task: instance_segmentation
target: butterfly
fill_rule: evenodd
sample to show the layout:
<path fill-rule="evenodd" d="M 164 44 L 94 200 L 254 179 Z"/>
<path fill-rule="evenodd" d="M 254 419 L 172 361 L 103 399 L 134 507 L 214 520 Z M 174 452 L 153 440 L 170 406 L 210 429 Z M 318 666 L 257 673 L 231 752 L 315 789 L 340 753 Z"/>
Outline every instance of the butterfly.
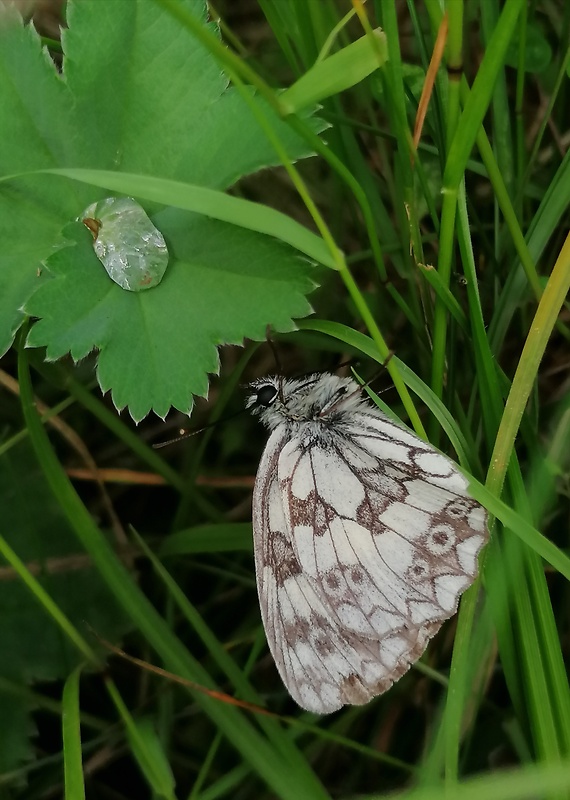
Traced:
<path fill-rule="evenodd" d="M 355 380 L 325 372 L 294 379 L 271 376 L 250 383 L 246 405 L 271 432 L 256 475 L 252 512 L 256 576 L 262 618 L 270 650 L 286 688 L 300 707 L 318 714 L 330 713 L 348 704 L 361 705 L 387 690 L 419 658 L 444 621 L 456 613 L 459 597 L 476 578 L 479 552 L 488 537 L 486 510 L 468 493 L 468 482 L 450 459 L 372 406 Z"/>

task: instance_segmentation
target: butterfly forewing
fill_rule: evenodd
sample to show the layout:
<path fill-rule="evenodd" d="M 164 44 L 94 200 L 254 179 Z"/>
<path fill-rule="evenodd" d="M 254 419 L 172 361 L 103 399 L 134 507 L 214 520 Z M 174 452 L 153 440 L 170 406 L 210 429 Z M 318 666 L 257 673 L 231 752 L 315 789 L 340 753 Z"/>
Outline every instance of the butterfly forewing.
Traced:
<path fill-rule="evenodd" d="M 317 713 L 329 713 L 349 702 L 364 702 L 373 695 L 355 695 L 355 690 L 351 690 L 351 677 L 366 668 L 367 663 L 375 671 L 378 663 L 377 653 L 374 647 L 342 628 L 301 566 L 288 530 L 282 492 L 279 485 L 277 465 L 282 437 L 273 435 L 263 457 L 269 461 L 262 465 L 264 480 L 258 480 L 255 488 L 253 509 L 256 567 L 261 610 L 269 646 L 281 676 L 290 693 L 299 705 Z"/>
<path fill-rule="evenodd" d="M 264 422 L 273 430 L 260 464 L 254 492 L 253 515 L 254 543 L 260 604 L 269 646 L 285 685 L 299 705 L 317 713 L 328 713 L 348 704 L 361 704 L 386 690 L 419 657 L 444 620 L 455 612 L 460 595 L 475 579 L 478 552 L 487 538 L 485 510 L 468 495 L 467 482 L 450 460 L 361 400 L 355 382 L 326 374 L 309 381 L 282 381 L 269 406 L 258 409 Z M 268 384 L 258 382 L 252 386 L 257 391 Z"/>

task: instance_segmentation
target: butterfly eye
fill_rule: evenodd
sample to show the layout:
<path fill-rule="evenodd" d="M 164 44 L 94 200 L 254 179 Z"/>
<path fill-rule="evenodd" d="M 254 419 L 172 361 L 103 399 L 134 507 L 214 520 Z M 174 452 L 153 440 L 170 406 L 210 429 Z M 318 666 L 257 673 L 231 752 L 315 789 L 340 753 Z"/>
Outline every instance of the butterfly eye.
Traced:
<path fill-rule="evenodd" d="M 256 401 L 256 405 L 263 407 L 268 407 L 272 403 L 275 398 L 277 394 L 277 389 L 274 385 L 270 384 L 266 384 L 260 388 L 257 392 Z"/>

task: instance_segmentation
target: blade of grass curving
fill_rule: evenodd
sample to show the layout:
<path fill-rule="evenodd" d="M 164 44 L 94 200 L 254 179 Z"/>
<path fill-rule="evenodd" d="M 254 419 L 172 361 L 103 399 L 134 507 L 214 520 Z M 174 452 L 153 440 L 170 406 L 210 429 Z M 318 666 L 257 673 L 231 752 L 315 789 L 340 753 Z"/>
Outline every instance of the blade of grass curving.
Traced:
<path fill-rule="evenodd" d="M 68 618 L 60 609 L 36 578 L 32 574 L 3 537 L 0 534 L 0 552 L 12 567 L 29 590 L 46 612 L 55 622 L 83 656 L 92 666 L 97 667 L 100 663 L 95 653 Z M 41 422 L 38 416 L 38 422 L 41 427 Z"/>
<path fill-rule="evenodd" d="M 311 198 L 301 177 L 290 161 L 278 138 L 266 122 L 264 114 L 246 90 L 242 82 L 242 76 L 250 77 L 251 69 L 240 69 L 239 60 L 233 53 L 230 57 L 217 40 L 174 0 L 155 0 L 182 22 L 200 41 L 204 43 L 228 70 L 229 75 L 247 103 L 278 154 L 293 183 L 322 236 L 324 241 L 350 295 L 379 350 L 387 358 L 388 350 L 384 338 L 358 286 L 348 268 L 343 255 L 335 243 L 323 218 Z M 306 125 L 294 114 L 287 117 L 294 129 L 315 147 L 316 152 L 322 153 L 341 178 L 347 181 L 363 211 L 370 240 L 379 267 L 383 270 L 382 261 L 374 225 L 367 200 L 357 183 L 344 166 L 323 144 L 317 135 L 312 133 Z M 405 385 L 400 376 L 395 361 L 387 366 L 392 379 L 415 429 L 423 433 L 423 427 Z M 279 111 L 279 104 L 277 100 L 271 104 L 273 109 Z M 263 82 L 258 77 L 255 86 Z M 264 91 L 271 91 L 265 86 Z"/>
<path fill-rule="evenodd" d="M 378 68 L 386 59 L 386 36 L 379 28 L 373 32 L 381 49 L 381 55 L 372 47 L 367 34 L 336 53 L 318 62 L 279 96 L 286 113 L 296 113 L 308 107 L 313 106 L 325 98 L 338 93 L 358 83 Z M 382 50 L 384 54 L 382 61 Z"/>
<path fill-rule="evenodd" d="M 488 487 L 497 494 L 500 494 L 520 423 L 538 371 L 546 346 L 570 287 L 570 233 L 559 254 L 538 307 L 528 336 L 526 340 L 512 384 L 494 446 L 488 480 Z"/>
<path fill-rule="evenodd" d="M 473 478 L 471 474 L 464 473 L 470 482 L 470 494 L 488 509 L 491 514 L 499 519 L 521 539 L 570 581 L 570 558 L 561 550 L 506 504 L 499 499 L 484 486 Z M 432 411 L 445 431 L 459 456 L 460 463 L 468 465 L 468 457 L 464 437 L 460 431 L 456 430 L 455 423 L 449 412 L 431 392 L 429 388 L 401 361 L 400 368 L 408 385 Z M 370 338 L 363 334 L 339 323 L 321 320 L 299 320 L 298 327 L 304 330 L 313 330 L 328 334 L 356 348 L 378 362 L 382 363 L 374 344 Z"/>
<path fill-rule="evenodd" d="M 215 36 L 190 13 L 175 0 L 154 0 L 180 21 L 185 28 L 209 49 L 225 70 L 251 111 L 273 147 L 321 235 L 335 265 L 340 268 L 344 261 L 343 257 L 332 237 L 325 221 L 309 193 L 303 180 L 291 161 L 278 136 L 267 122 L 265 113 L 244 84 L 244 80 L 254 85 L 276 113 L 290 121 L 291 126 L 310 144 L 315 144 L 317 152 L 326 153 L 330 161 L 330 154 L 317 135 L 312 136 L 308 126 L 301 121 L 296 115 L 287 113 L 282 107 L 279 94 L 275 92 L 241 59 L 222 45 Z M 363 210 L 366 215 L 366 198 L 364 198 Z M 376 239 L 375 234 L 371 239 L 374 248 Z"/>
<path fill-rule="evenodd" d="M 333 45 L 338 38 L 340 33 L 344 30 L 348 23 L 356 14 L 355 8 L 353 7 L 337 22 L 327 34 L 324 42 L 320 50 L 315 63 L 318 63 L 328 57 Z"/>
<path fill-rule="evenodd" d="M 175 0 L 154 0 L 174 16 L 207 47 L 225 69 L 271 142 L 325 241 L 349 292 L 380 350 L 386 345 L 373 316 L 369 312 L 363 299 L 347 268 L 343 257 L 329 233 L 328 228 L 306 189 L 305 185 L 270 126 L 266 124 L 264 115 L 243 85 L 243 78 L 257 87 L 276 113 L 281 114 L 278 95 L 272 91 L 250 67 L 228 50 L 205 28 Z M 385 275 L 382 254 L 375 228 L 375 221 L 366 196 L 361 187 L 343 163 L 302 120 L 295 115 L 287 115 L 286 119 L 293 129 L 319 154 L 325 159 L 353 193 L 362 210 L 369 239 L 380 274 Z M 413 405 L 403 384 L 394 369 L 393 379 L 411 418 L 417 418 Z M 417 419 L 417 424 L 421 427 L 421 422 Z"/>
<path fill-rule="evenodd" d="M 480 483 L 466 474 L 470 481 L 469 492 L 480 503 L 507 528 L 559 572 L 570 581 L 570 557 L 536 529 L 529 522 Z"/>
<path fill-rule="evenodd" d="M 83 776 L 80 718 L 79 687 L 82 667 L 78 666 L 70 675 L 65 683 L 62 700 L 62 732 L 64 767 L 64 782 L 65 800 L 85 800 L 85 786 Z"/>
<path fill-rule="evenodd" d="M 394 793 L 379 795 L 369 795 L 367 800 L 404 800 L 457 800 L 529 800 L 534 800 L 538 797 L 543 798 L 556 792 L 561 796 L 570 789 L 570 760 L 558 765 L 544 765 L 538 764 L 525 766 L 515 770 L 494 771 L 461 782 L 453 787 L 452 793 L 446 793 L 441 786 L 408 790 L 404 793 Z"/>
<path fill-rule="evenodd" d="M 394 355 L 390 360 L 396 362 L 400 373 L 407 386 L 425 403 L 436 418 L 447 435 L 455 450 L 461 463 L 467 467 L 469 463 L 468 450 L 464 435 L 458 427 L 449 411 L 424 382 L 403 362 Z M 324 333 L 347 344 L 365 354 L 382 365 L 384 361 L 375 344 L 370 337 L 343 324 L 324 320 L 312 319 L 297 320 L 297 325 L 300 330 L 312 330 Z M 383 410 L 395 419 L 395 414 L 384 405 Z M 417 434 L 422 435 L 414 426 Z"/>
<path fill-rule="evenodd" d="M 114 683 L 110 678 L 106 678 L 106 687 L 124 724 L 128 740 L 133 754 L 150 787 L 157 796 L 166 800 L 176 800 L 174 793 L 174 780 L 169 766 L 165 759 L 163 750 L 156 738 L 156 734 L 141 722 L 134 719 L 121 697 Z"/>
<path fill-rule="evenodd" d="M 49 174 L 56 174 L 124 194 L 134 196 L 201 214 L 277 238 L 289 244 L 313 259 L 331 268 L 335 268 L 335 262 L 329 249 L 321 238 L 286 215 L 267 206 L 227 194 L 218 190 L 147 175 L 91 169 L 55 169 L 37 171 Z M 0 180 L 7 180 L 19 177 L 14 175 Z"/>
<path fill-rule="evenodd" d="M 262 706 L 263 702 L 227 650 L 219 641 L 207 625 L 194 605 L 190 602 L 174 579 L 142 538 L 135 530 L 131 529 L 138 545 L 151 564 L 154 570 L 166 588 L 170 596 L 188 623 L 198 635 L 219 667 L 229 679 L 242 698 Z M 259 720 L 261 726 L 269 722 L 268 735 L 277 736 L 277 743 L 282 747 L 284 734 L 282 730 L 275 724 L 273 720 L 264 718 Z"/>

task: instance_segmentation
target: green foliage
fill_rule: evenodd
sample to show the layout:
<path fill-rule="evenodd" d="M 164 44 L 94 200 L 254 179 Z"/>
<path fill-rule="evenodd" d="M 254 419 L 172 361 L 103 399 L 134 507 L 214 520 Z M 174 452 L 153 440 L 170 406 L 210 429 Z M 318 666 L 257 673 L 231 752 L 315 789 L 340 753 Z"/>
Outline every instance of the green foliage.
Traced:
<path fill-rule="evenodd" d="M 66 181 L 52 175 L 38 174 L 13 178 L 0 184 L 2 302 L 0 306 L 0 349 L 5 352 L 22 318 L 22 309 L 43 321 L 31 330 L 28 346 L 46 345 L 48 358 L 58 358 L 68 351 L 79 360 L 95 348 L 101 352 L 97 376 L 103 391 L 111 390 L 116 408 L 128 407 L 138 421 L 152 409 L 163 417 L 172 405 L 188 413 L 192 407 L 192 395 L 207 393 L 208 373 L 218 372 L 217 345 L 241 342 L 244 337 L 263 339 L 267 325 L 282 331 L 293 329 L 292 318 L 308 314 L 311 308 L 299 293 L 312 290 L 311 265 L 271 238 L 261 239 L 215 220 L 153 206 L 152 218 L 168 241 L 171 256 L 167 279 L 160 291 L 125 307 L 125 292 L 111 282 L 93 258 L 84 233 L 81 246 L 71 247 L 61 230 L 80 216 L 86 206 L 106 196 L 100 188 Z M 180 35 L 179 25 L 149 0 L 128 3 L 68 3 L 68 30 L 64 32 L 64 76 L 58 75 L 30 26 L 23 28 L 14 16 L 2 29 L 0 103 L 6 123 L 0 166 L 4 176 L 60 167 L 108 169 L 183 181 L 223 190 L 244 175 L 278 161 L 243 97 L 231 87 L 215 59 L 198 43 Z M 271 122 L 291 159 L 309 155 L 308 146 L 279 120 Z M 188 0 L 184 5 L 200 20 L 206 15 L 203 0 Z M 173 296 L 187 301 L 174 312 Z M 239 315 L 228 315 L 228 303 Z M 38 276 L 38 262 L 46 265 Z M 52 253 L 59 244 L 63 253 Z"/>
<path fill-rule="evenodd" d="M 248 798 L 405 797 L 566 797 L 570 788 L 570 694 L 567 676 L 570 404 L 567 388 L 570 174 L 568 117 L 570 5 L 559 1 L 449 1 L 446 48 L 417 152 L 411 143 L 414 121 L 442 15 L 441 4 L 369 0 L 360 19 L 349 1 L 259 0 L 240 18 L 241 0 L 214 3 L 220 21 L 209 21 L 203 0 L 67 0 L 60 71 L 33 29 L 8 8 L 0 21 L 0 347 L 2 362 L 0 488 L 0 783 L 15 800 L 60 793 L 74 797 Z M 471 479 L 471 491 L 494 515 L 491 542 L 482 556 L 480 581 L 464 596 L 458 615 L 432 643 L 424 661 L 369 705 L 319 720 L 300 712 L 288 698 L 267 655 L 254 585 L 249 496 L 265 435 L 243 409 L 242 383 L 277 367 L 264 341 L 268 325 L 287 374 L 334 368 L 351 357 L 379 404 L 456 458 Z M 145 292 L 127 292 L 111 281 L 93 252 L 93 237 L 77 218 L 89 204 L 111 195 L 134 196 L 166 239 L 171 257 L 161 284 Z M 155 452 L 148 443 L 173 438 L 184 419 L 171 413 L 166 431 L 150 413 L 189 412 L 207 393 L 194 407 L 192 424 L 205 429 L 181 444 Z M 109 654 L 90 631 L 167 672 L 153 676 Z M 262 715 L 231 704 L 234 698 L 262 705 L 278 716 Z"/>
<path fill-rule="evenodd" d="M 0 461 L 0 507 L 2 511 L 0 550 L 5 554 L 5 545 L 16 548 L 19 556 L 33 572 L 42 574 L 42 586 L 70 622 L 87 635 L 90 627 L 96 629 L 100 635 L 114 640 L 131 627 L 113 597 L 107 591 L 99 574 L 86 557 L 78 557 L 75 539 L 67 520 L 49 487 L 29 445 L 26 441 L 4 452 Z M 45 609 L 19 580 L 16 572 L 10 572 L 0 584 L 0 639 L 5 656 L 0 662 L 0 680 L 28 683 L 53 681 L 65 677 L 82 656 L 54 622 L 46 619 Z M 27 715 L 36 702 L 17 702 L 6 688 L 2 694 L 3 721 L 0 727 L 0 770 L 9 771 L 20 758 L 31 756 L 28 739 L 31 728 Z"/>
<path fill-rule="evenodd" d="M 158 291 L 126 292 L 109 279 L 93 252 L 91 235 L 79 222 L 65 229 L 70 243 L 45 261 L 49 272 L 25 306 L 28 313 L 41 318 L 33 327 L 27 341 L 28 347 L 45 345 L 48 359 L 58 359 L 69 351 L 75 360 L 83 359 L 95 346 L 100 350 L 96 375 L 103 391 L 111 390 L 117 409 L 128 405 L 134 420 L 141 420 L 151 409 L 164 418 L 171 405 L 188 414 L 192 407 L 192 394 L 207 395 L 207 373 L 218 372 L 217 343 L 240 343 L 244 336 L 261 340 L 270 320 L 282 331 L 293 327 L 290 316 L 305 316 L 311 309 L 303 294 L 313 289 L 305 263 L 280 244 L 258 234 L 202 216 L 166 209 L 155 214 L 153 220 L 171 245 L 172 261 Z"/>

